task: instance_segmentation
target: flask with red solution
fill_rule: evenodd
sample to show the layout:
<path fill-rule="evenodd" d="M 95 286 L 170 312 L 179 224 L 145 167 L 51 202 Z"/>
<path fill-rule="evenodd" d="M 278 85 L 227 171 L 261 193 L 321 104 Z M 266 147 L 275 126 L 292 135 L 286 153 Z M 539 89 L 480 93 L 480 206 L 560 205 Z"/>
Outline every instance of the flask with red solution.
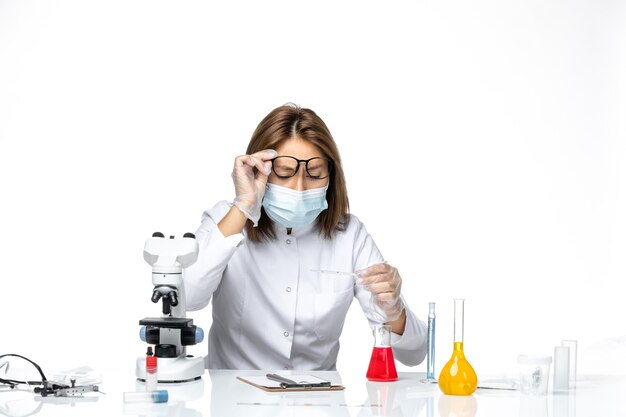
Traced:
<path fill-rule="evenodd" d="M 368 370 L 366 376 L 369 381 L 383 382 L 396 381 L 398 378 L 391 346 L 391 326 L 385 325 L 376 325 L 374 330 L 375 342 Z"/>

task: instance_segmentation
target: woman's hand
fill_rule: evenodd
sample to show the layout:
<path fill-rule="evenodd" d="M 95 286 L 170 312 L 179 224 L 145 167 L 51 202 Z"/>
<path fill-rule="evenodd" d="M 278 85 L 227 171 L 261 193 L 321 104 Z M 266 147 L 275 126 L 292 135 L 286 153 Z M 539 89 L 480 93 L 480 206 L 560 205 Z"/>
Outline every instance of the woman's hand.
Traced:
<path fill-rule="evenodd" d="M 398 325 L 394 331 L 394 332 L 402 335 L 406 318 L 404 311 L 405 306 L 401 294 L 401 290 L 402 280 L 398 271 L 396 268 L 386 263 L 380 263 L 363 270 L 357 272 L 359 277 L 356 283 L 363 286 L 372 293 L 372 298 L 374 301 L 374 307 L 377 313 L 381 315 L 384 321 L 394 327 L 394 324 Z M 403 330 L 399 332 L 395 331 L 400 328 Z"/>
<path fill-rule="evenodd" d="M 277 152 L 271 149 L 267 149 L 250 155 L 244 155 L 236 157 L 232 174 L 236 195 L 233 203 L 256 227 L 260 217 L 262 200 L 265 191 L 265 187 L 268 177 L 271 172 L 271 160 L 277 156 Z"/>

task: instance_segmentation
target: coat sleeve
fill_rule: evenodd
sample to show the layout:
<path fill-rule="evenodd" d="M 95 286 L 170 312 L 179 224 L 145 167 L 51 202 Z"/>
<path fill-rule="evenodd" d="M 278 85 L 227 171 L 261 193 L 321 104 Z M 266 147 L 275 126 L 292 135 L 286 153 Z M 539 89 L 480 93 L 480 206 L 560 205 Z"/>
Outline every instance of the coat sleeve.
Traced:
<path fill-rule="evenodd" d="M 186 304 L 186 310 L 192 311 L 201 309 L 208 305 L 213 293 L 220 284 L 225 269 L 244 237 L 241 233 L 224 238 L 217 225 L 230 209 L 230 204 L 222 200 L 211 209 L 204 212 L 202 217 L 201 224 L 196 232 L 196 237 L 199 247 L 199 254 L 196 262 L 183 270 L 183 281 L 185 286 Z"/>
<path fill-rule="evenodd" d="M 408 366 L 414 366 L 419 364 L 425 359 L 427 348 L 427 326 L 411 310 L 405 297 L 406 323 L 403 335 L 392 333 L 391 342 L 394 358 Z M 356 227 L 353 254 L 353 270 L 357 271 L 378 263 L 384 262 L 384 258 L 364 226 L 356 217 L 352 216 L 350 227 Z M 380 323 L 375 320 L 370 304 L 371 293 L 361 286 L 355 286 L 355 296 L 358 300 L 373 331 L 375 325 Z"/>

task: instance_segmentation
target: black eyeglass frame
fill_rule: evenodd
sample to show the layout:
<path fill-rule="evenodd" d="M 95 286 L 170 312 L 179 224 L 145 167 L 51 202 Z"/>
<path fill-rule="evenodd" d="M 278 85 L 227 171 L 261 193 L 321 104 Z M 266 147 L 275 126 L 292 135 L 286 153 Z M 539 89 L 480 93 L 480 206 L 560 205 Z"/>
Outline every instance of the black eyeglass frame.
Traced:
<path fill-rule="evenodd" d="M 272 166 L 272 170 L 277 177 L 281 179 L 286 179 L 294 177 L 298 173 L 300 165 L 303 161 L 305 164 L 305 170 L 309 178 L 316 179 L 324 179 L 329 178 L 331 174 L 333 169 L 333 162 L 331 159 L 323 157 L 316 157 L 310 158 L 306 160 L 301 160 L 291 156 L 279 156 L 271 159 Z M 287 176 L 283 176 L 278 174 L 274 168 L 274 164 L 275 160 L 280 158 L 289 158 L 297 161 L 297 165 L 295 171 L 293 175 Z M 310 161 L 318 159 L 322 159 L 328 162 L 328 175 L 323 177 L 318 176 L 314 176 L 310 174 L 308 165 Z"/>

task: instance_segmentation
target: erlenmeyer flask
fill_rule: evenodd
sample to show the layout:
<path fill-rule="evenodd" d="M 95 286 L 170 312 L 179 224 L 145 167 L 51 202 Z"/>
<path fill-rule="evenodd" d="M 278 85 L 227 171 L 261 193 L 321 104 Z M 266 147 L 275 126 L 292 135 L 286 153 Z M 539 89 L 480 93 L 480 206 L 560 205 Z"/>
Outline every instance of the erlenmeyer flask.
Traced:
<path fill-rule="evenodd" d="M 394 381 L 398 379 L 398 375 L 396 369 L 391 344 L 391 326 L 385 325 L 376 325 L 374 330 L 375 342 L 368 370 L 366 376 L 368 380 L 380 382 Z"/>
<path fill-rule="evenodd" d="M 464 315 L 464 299 L 455 299 L 454 316 L 454 346 L 452 356 L 443 368 L 440 374 L 438 381 L 439 386 L 444 394 L 453 395 L 470 395 L 476 390 L 477 384 L 477 377 L 475 371 L 465 357 L 463 347 Z"/>

